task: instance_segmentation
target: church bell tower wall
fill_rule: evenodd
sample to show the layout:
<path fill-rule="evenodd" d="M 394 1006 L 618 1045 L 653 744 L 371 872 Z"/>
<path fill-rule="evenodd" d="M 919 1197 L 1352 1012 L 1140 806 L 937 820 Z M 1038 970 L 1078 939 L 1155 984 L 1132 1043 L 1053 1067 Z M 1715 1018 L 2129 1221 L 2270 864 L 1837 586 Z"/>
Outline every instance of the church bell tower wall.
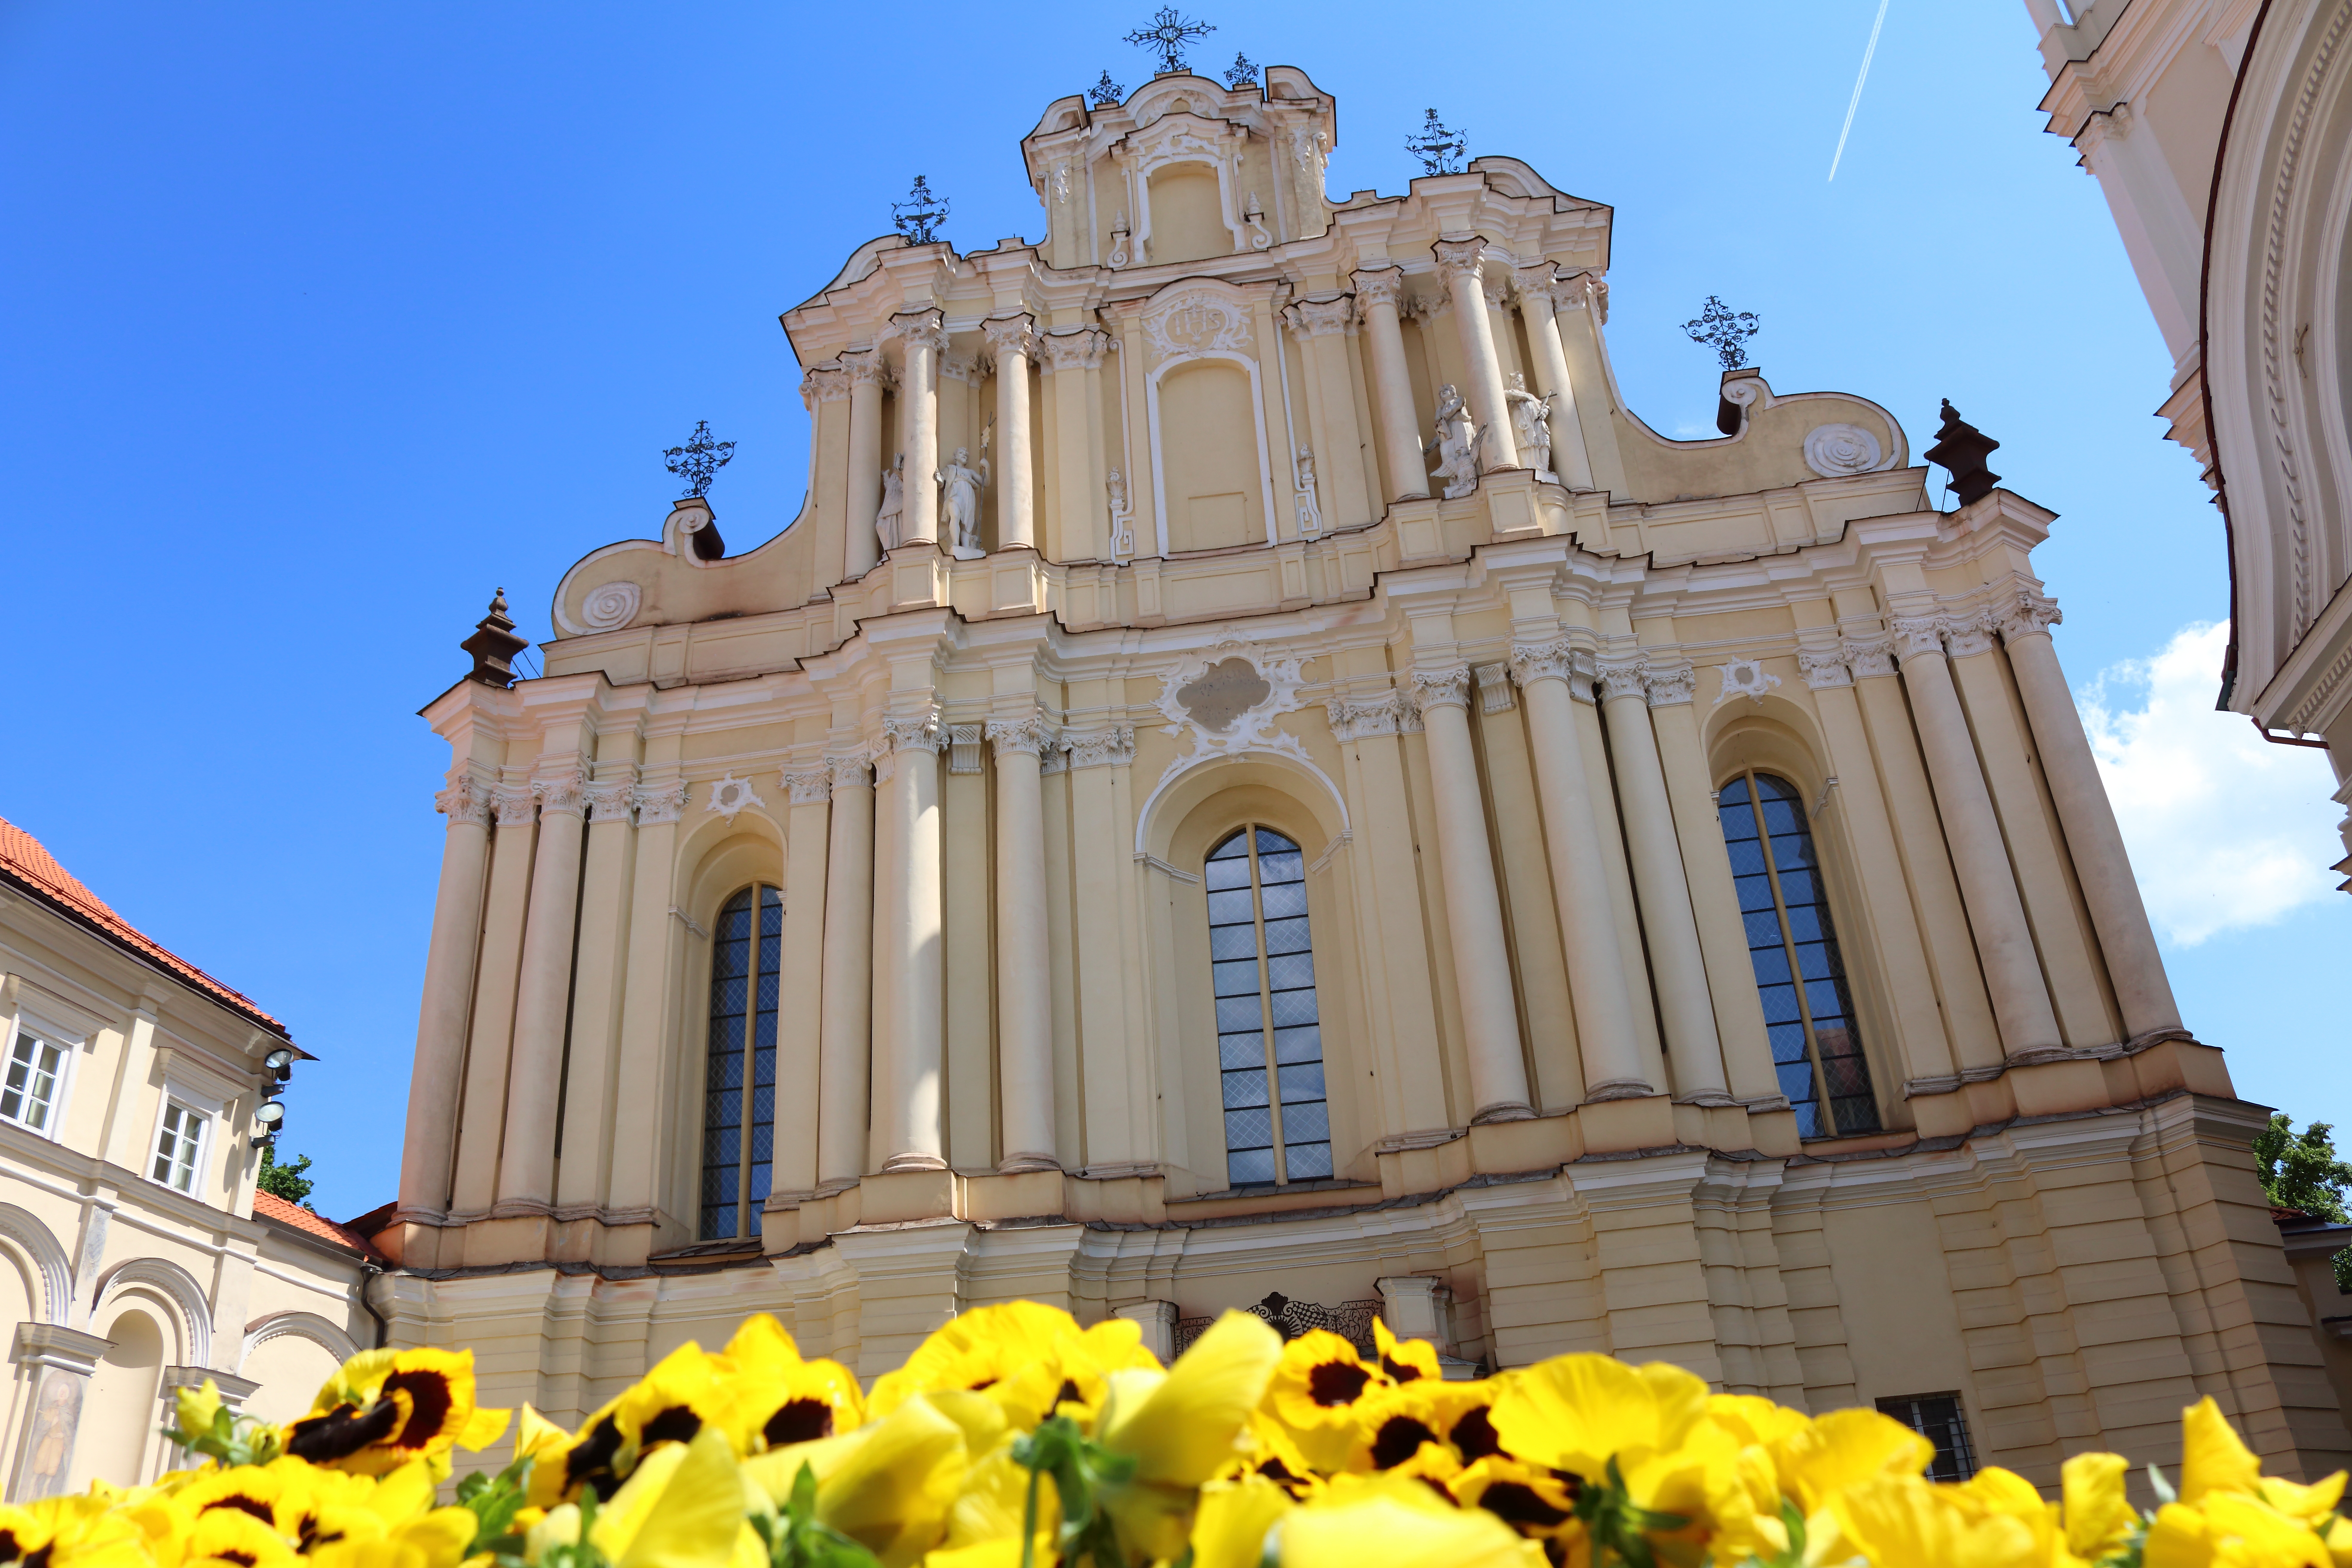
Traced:
<path fill-rule="evenodd" d="M 2280 1473 L 2328 1468 L 2347 1438 L 2245 1150 L 2261 1119 L 2179 1016 L 2048 634 L 2058 615 L 2031 562 L 2054 515 L 2004 489 L 1939 513 L 1895 418 L 1868 400 L 1726 378 L 1733 435 L 1670 442 L 1622 410 L 1605 353 L 1609 208 L 1560 193 L 1510 158 L 1333 202 L 1320 187 L 1336 109 L 1301 72 L 1237 89 L 1172 73 L 1113 106 L 1061 100 L 1022 145 L 1045 234 L 977 252 L 877 241 L 782 321 L 806 369 L 813 479 L 800 516 L 771 542 L 726 555 L 706 503 L 679 502 L 656 539 L 604 546 L 565 574 L 541 679 L 457 686 L 425 710 L 453 748 L 448 829 L 399 1207 L 390 1226 L 396 1340 L 489 1346 L 487 1395 L 583 1414 L 672 1346 L 761 1310 L 869 1376 L 957 1310 L 1023 1296 L 1166 1330 L 1279 1293 L 1427 1319 L 1446 1354 L 1499 1367 L 1575 1348 L 1678 1361 L 1718 1384 L 1817 1407 L 1926 1394 L 1958 1399 L 1982 1456 L 2048 1482 L 2070 1444 L 2157 1449 L 2167 1410 L 2212 1391 Z"/>

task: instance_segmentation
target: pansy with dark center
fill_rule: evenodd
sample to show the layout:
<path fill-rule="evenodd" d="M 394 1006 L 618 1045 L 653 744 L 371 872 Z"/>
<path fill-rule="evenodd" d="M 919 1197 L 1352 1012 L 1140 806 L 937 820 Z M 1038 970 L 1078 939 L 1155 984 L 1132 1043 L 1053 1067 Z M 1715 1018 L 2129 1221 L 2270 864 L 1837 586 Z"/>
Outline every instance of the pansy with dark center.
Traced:
<path fill-rule="evenodd" d="M 1316 1404 L 1328 1407 L 1351 1405 L 1361 1394 L 1372 1376 L 1369 1370 L 1353 1363 L 1333 1362 L 1317 1365 L 1308 1373 L 1308 1390 Z"/>
<path fill-rule="evenodd" d="M 202 1511 L 226 1509 L 243 1512 L 269 1526 L 275 1527 L 274 1510 L 268 1503 L 258 1499 L 242 1494 L 230 1494 L 206 1504 Z"/>
<path fill-rule="evenodd" d="M 457 1404 L 448 1376 L 433 1368 L 411 1368 L 394 1372 L 385 1378 L 380 1398 L 388 1404 L 395 1391 L 409 1394 L 412 1413 L 394 1442 L 402 1448 L 422 1448 L 443 1432 Z"/>
<path fill-rule="evenodd" d="M 641 1436 L 641 1446 L 646 1447 L 664 1441 L 690 1442 L 702 1425 L 701 1417 L 688 1406 L 674 1405 L 663 1410 L 644 1425 Z"/>
<path fill-rule="evenodd" d="M 1479 1506 L 1513 1524 L 1549 1530 L 1565 1521 L 1570 1515 L 1547 1502 L 1533 1488 L 1522 1482 L 1500 1481 L 1486 1487 L 1478 1499 Z"/>
<path fill-rule="evenodd" d="M 600 1499 L 608 1499 L 617 1490 L 621 1480 L 611 1468 L 623 1442 L 616 1421 L 609 1415 L 597 1422 L 587 1436 L 572 1446 L 564 1458 L 564 1491 L 568 1495 L 573 1487 L 583 1484 L 592 1488 Z"/>
<path fill-rule="evenodd" d="M 1388 1469 L 1412 1459 L 1423 1444 L 1440 1441 L 1438 1435 L 1422 1421 L 1411 1415 L 1400 1415 L 1388 1417 L 1379 1428 L 1371 1445 L 1372 1461 L 1376 1468 Z"/>
<path fill-rule="evenodd" d="M 825 1400 L 806 1396 L 791 1399 L 770 1416 L 762 1427 L 762 1435 L 769 1446 L 774 1447 L 828 1437 L 834 1435 L 835 1413 L 832 1405 Z"/>
<path fill-rule="evenodd" d="M 362 1414 L 346 1403 L 324 1414 L 297 1421 L 291 1427 L 286 1447 L 289 1454 L 314 1464 L 325 1464 L 347 1457 L 391 1436 L 400 1424 L 400 1409 L 395 1403 L 385 1398 Z"/>
<path fill-rule="evenodd" d="M 1420 1369 L 1402 1363 L 1391 1356 L 1383 1355 L 1381 1362 L 1381 1371 L 1400 1385 L 1418 1380 L 1422 1375 Z"/>
<path fill-rule="evenodd" d="M 1500 1441 L 1492 1423 L 1488 1408 L 1483 1405 L 1470 1411 L 1455 1423 L 1448 1437 L 1467 1464 L 1502 1452 Z"/>

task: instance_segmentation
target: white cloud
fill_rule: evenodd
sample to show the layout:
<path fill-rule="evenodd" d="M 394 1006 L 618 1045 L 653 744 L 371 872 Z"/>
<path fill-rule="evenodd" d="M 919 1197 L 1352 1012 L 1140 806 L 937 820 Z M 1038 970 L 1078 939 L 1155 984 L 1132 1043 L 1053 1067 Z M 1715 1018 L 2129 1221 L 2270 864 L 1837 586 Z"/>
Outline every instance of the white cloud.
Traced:
<path fill-rule="evenodd" d="M 2213 700 L 2228 636 L 2227 623 L 2183 626 L 2152 658 L 2126 660 L 2105 669 L 2075 696 L 2152 921 L 2170 942 L 2189 947 L 2224 931 L 2270 924 L 2302 906 L 2334 897 L 2335 878 L 2326 868 L 2344 853 L 2336 827 L 2342 813 L 2328 798 L 2336 784 L 2323 752 L 2266 742 L 2242 715 L 2214 710 Z"/>

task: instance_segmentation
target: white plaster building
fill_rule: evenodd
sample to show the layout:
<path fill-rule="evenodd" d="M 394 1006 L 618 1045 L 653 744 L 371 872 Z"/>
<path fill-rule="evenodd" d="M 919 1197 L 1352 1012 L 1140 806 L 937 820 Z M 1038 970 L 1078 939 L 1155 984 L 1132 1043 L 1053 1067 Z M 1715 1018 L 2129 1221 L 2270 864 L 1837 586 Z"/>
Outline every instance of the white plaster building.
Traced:
<path fill-rule="evenodd" d="M 2226 521 L 2232 631 L 2220 706 L 2250 716 L 2268 739 L 2326 747 L 2340 784 L 2334 798 L 2347 807 L 2343 890 L 2352 891 L 2352 447 L 2345 405 L 2352 382 L 2352 317 L 2346 314 L 2347 231 L 2352 231 L 2352 101 L 2344 62 L 2352 6 L 2331 0 L 2105 0 L 2063 10 L 2059 0 L 2027 0 L 2053 85 L 2042 106 L 2099 181 L 2176 366 L 2162 413 L 2175 439 L 2195 452 Z"/>
<path fill-rule="evenodd" d="M 1878 1400 L 1936 1429 L 1948 1471 L 1995 1459 L 2043 1482 L 2080 1447 L 2169 1455 L 2180 1406 L 2211 1392 L 2280 1472 L 2331 1468 L 2351 1446 L 2246 1148 L 2263 1119 L 2180 1020 L 2050 638 L 2056 611 L 2031 563 L 2053 514 L 1983 480 L 1956 419 L 1943 434 L 1966 505 L 1938 513 L 1900 422 L 1869 400 L 1726 375 L 1722 439 L 1665 440 L 1622 405 L 1605 341 L 1611 213 L 1506 157 L 1335 202 L 1322 189 L 1336 105 L 1298 69 L 1237 89 L 1171 72 L 1112 106 L 1057 100 L 1021 145 L 1047 233 L 975 252 L 878 239 L 784 320 L 814 426 L 808 500 L 781 534 L 731 556 L 704 500 L 679 501 L 656 537 L 594 550 L 557 585 L 543 678 L 514 683 L 502 613 L 468 641 L 478 669 L 424 710 L 454 751 L 399 1205 L 379 1232 L 394 1341 L 477 1346 L 488 1399 L 578 1416 L 677 1342 L 774 1310 L 806 1348 L 876 1373 L 958 1310 L 1017 1295 L 1139 1320 L 1163 1351 L 1227 1305 L 1372 1303 L 1463 1362 L 1507 1366 L 1578 1347 L 1680 1361 L 1717 1384 L 1815 1408 Z"/>
<path fill-rule="evenodd" d="M 361 1237 L 255 1189 L 254 1112 L 277 1079 L 264 1059 L 278 1049 L 307 1058 L 270 1015 L 131 927 L 21 829 L 0 820 L 0 1320 L 7 1328 L 11 1371 L 0 1463 L 10 1501 L 83 1489 L 92 1478 L 129 1485 L 179 1462 L 160 1430 L 174 1390 L 214 1379 L 229 1400 L 277 1419 L 301 1412 L 339 1362 L 377 1335 L 362 1289 L 383 1262 Z"/>

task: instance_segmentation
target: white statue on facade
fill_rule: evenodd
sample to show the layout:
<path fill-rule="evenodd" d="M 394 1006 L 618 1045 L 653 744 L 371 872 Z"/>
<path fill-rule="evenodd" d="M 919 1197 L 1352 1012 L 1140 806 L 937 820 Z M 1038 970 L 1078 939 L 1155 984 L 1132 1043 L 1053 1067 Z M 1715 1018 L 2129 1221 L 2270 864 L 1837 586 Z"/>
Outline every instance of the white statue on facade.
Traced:
<path fill-rule="evenodd" d="M 1441 389 L 1434 422 L 1437 431 L 1435 476 L 1446 481 L 1443 491 L 1444 499 L 1460 499 L 1476 489 L 1481 468 L 1477 451 L 1487 433 L 1482 429 L 1473 435 L 1470 419 L 1458 389 L 1450 384 Z"/>
<path fill-rule="evenodd" d="M 982 558 L 985 552 L 980 546 L 981 491 L 989 479 L 990 463 L 985 452 L 986 434 L 977 469 L 967 465 L 970 448 L 959 447 L 951 462 L 934 476 L 942 491 L 941 510 L 954 558 L 966 560 Z"/>
<path fill-rule="evenodd" d="M 1549 476 L 1551 470 L 1549 417 L 1557 392 L 1538 397 L 1527 390 L 1523 374 L 1514 373 L 1506 393 L 1519 454 L 1527 465 L 1542 476 Z"/>
<path fill-rule="evenodd" d="M 1131 520 L 1131 506 L 1127 484 L 1120 469 L 1114 468 L 1108 470 L 1106 480 L 1110 527 L 1110 546 L 1113 561 L 1125 562 L 1134 553 L 1134 540 Z"/>
<path fill-rule="evenodd" d="M 903 454 L 899 454 L 890 468 L 884 470 L 882 476 L 882 499 L 875 524 L 881 549 L 886 552 L 899 547 L 904 509 Z"/>
<path fill-rule="evenodd" d="M 1310 447 L 1303 443 L 1298 447 L 1296 461 L 1297 483 L 1297 520 L 1301 536 L 1311 539 L 1318 536 L 1322 528 L 1314 458 Z"/>

